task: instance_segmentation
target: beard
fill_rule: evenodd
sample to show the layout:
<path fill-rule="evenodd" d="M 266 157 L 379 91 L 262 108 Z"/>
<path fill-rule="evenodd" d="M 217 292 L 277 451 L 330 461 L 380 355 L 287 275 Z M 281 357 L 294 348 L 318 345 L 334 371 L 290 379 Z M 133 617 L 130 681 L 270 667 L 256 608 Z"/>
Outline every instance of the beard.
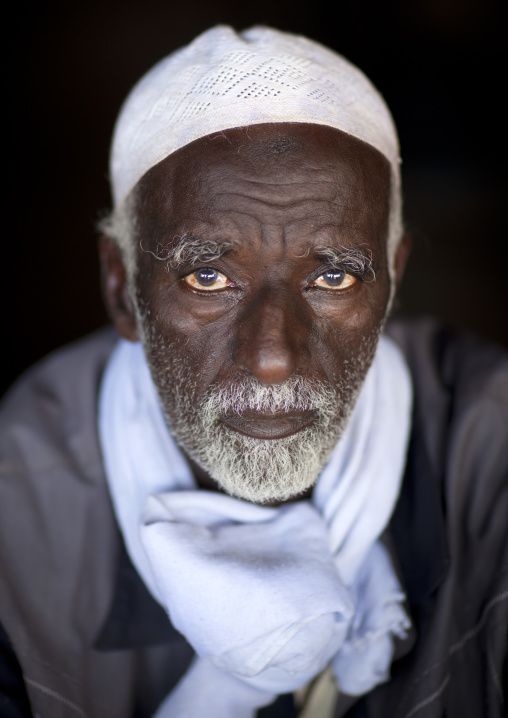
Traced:
<path fill-rule="evenodd" d="M 138 324 L 142 325 L 142 342 L 153 380 L 159 395 L 168 426 L 180 448 L 219 484 L 225 492 L 235 497 L 261 504 L 276 501 L 284 501 L 302 494 L 314 484 L 343 433 L 375 352 L 380 331 L 375 331 L 355 348 L 354 355 L 344 360 L 340 379 L 335 384 L 297 375 L 280 384 L 265 386 L 251 375 L 244 374 L 228 385 L 212 384 L 200 398 L 195 381 L 196 365 L 186 350 L 185 342 L 175 341 L 167 342 L 145 316 L 138 315 Z M 268 414 L 310 412 L 316 417 L 311 424 L 285 438 L 267 439 L 247 436 L 226 426 L 222 421 L 226 415 L 241 415 L 251 412 Z"/>

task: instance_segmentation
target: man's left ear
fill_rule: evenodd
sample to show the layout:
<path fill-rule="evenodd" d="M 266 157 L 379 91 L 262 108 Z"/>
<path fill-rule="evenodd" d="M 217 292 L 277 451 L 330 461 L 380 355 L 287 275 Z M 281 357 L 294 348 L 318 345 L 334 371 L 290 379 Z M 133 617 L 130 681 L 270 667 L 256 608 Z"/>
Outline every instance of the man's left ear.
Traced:
<path fill-rule="evenodd" d="M 407 232 L 404 232 L 396 251 L 394 269 L 395 267 L 395 274 L 396 288 L 399 288 L 412 247 L 412 240 L 410 236 Z"/>
<path fill-rule="evenodd" d="M 106 308 L 121 337 L 132 342 L 139 341 L 135 314 L 127 283 L 127 275 L 120 250 L 115 242 L 109 237 L 102 235 L 99 240 L 99 253 L 101 268 L 101 284 L 103 297 Z"/>

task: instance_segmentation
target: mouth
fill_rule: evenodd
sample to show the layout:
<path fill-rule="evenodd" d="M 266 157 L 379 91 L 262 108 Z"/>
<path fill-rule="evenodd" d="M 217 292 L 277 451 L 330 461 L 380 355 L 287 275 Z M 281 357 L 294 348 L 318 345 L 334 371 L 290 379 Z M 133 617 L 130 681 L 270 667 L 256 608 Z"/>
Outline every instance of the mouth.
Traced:
<path fill-rule="evenodd" d="M 241 434 L 258 439 L 281 439 L 292 435 L 308 427 L 316 421 L 316 411 L 308 411 L 301 412 L 279 413 L 272 414 L 251 412 L 245 412 L 240 415 L 234 414 L 227 414 L 221 418 L 221 423 L 228 428 Z"/>

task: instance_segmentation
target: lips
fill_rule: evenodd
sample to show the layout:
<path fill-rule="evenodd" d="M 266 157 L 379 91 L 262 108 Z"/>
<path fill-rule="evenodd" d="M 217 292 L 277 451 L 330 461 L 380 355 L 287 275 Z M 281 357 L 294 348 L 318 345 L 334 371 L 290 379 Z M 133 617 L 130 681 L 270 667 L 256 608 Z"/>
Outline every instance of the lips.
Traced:
<path fill-rule="evenodd" d="M 243 413 L 242 415 L 230 414 L 225 415 L 220 421 L 230 429 L 244 435 L 259 439 L 277 439 L 284 438 L 298 432 L 311 425 L 316 419 L 316 411 L 306 411 L 304 412 L 280 413 L 276 414 L 256 413 Z"/>

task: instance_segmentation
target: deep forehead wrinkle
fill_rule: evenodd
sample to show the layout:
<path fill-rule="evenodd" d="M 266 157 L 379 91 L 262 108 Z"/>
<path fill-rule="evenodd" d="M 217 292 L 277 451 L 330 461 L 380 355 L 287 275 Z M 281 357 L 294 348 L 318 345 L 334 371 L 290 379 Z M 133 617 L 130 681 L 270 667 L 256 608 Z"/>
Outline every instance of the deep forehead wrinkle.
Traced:
<path fill-rule="evenodd" d="M 213 200 L 213 210 L 230 211 L 233 202 L 234 212 L 249 214 L 261 211 L 267 212 L 264 217 L 266 222 L 279 221 L 284 218 L 285 224 L 304 218 L 312 211 L 341 222 L 351 222 L 350 216 L 352 211 L 356 225 L 370 225 L 374 208 L 378 205 L 378 198 L 369 196 L 368 188 L 349 181 L 339 183 L 332 178 L 328 177 L 322 181 L 304 181 L 300 178 L 294 181 L 269 182 L 238 179 L 228 182 L 228 187 L 224 181 L 215 185 Z M 361 208 L 355 200 L 359 195 L 366 198 L 365 207 Z M 283 213 L 291 210 L 295 211 L 287 217 Z"/>
<path fill-rule="evenodd" d="M 313 178 L 303 178 L 290 171 L 280 175 L 277 179 L 268 180 L 264 177 L 257 178 L 237 177 L 221 177 L 216 186 L 221 188 L 216 191 L 216 197 L 231 197 L 236 196 L 245 197 L 263 202 L 276 203 L 283 206 L 288 202 L 293 203 L 308 200 L 332 202 L 337 198 L 337 184 L 341 184 L 343 191 L 347 185 L 352 193 L 357 190 L 356 178 L 352 181 L 345 181 L 341 178 L 330 177 L 320 170 L 315 170 Z M 311 189 L 317 190 L 315 194 L 310 193 Z M 290 194 L 290 199 L 285 195 Z"/>
<path fill-rule="evenodd" d="M 251 208 L 262 206 L 269 208 L 285 210 L 294 207 L 302 207 L 302 212 L 308 211 L 309 207 L 318 203 L 322 203 L 323 200 L 306 196 L 295 196 L 295 195 L 284 197 L 275 195 L 274 193 L 270 194 L 268 186 L 264 195 L 256 196 L 252 195 L 248 197 L 239 192 L 221 192 L 216 194 L 218 208 L 228 208 L 228 202 L 233 198 L 238 198 L 238 202 L 237 206 L 242 209 L 248 214 Z M 334 209 L 331 200 L 324 200 L 328 204 L 330 208 Z M 221 207 L 221 200 L 224 202 Z"/>

